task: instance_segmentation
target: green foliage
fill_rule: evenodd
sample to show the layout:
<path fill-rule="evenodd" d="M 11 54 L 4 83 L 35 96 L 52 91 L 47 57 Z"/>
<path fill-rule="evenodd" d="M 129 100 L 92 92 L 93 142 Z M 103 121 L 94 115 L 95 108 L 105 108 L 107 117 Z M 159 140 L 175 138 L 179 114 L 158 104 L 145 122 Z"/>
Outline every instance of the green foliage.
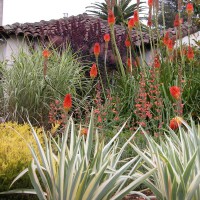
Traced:
<path fill-rule="evenodd" d="M 47 199 L 57 200 L 60 199 L 92 200 L 109 199 L 114 200 L 121 199 L 130 192 L 139 185 L 148 177 L 152 174 L 155 169 L 151 170 L 138 178 L 133 178 L 140 163 L 137 156 L 133 158 L 127 158 L 126 162 L 121 160 L 121 156 L 129 142 L 133 139 L 134 133 L 120 149 L 118 147 L 118 138 L 125 124 L 121 128 L 118 133 L 111 138 L 109 142 L 105 143 L 104 140 L 100 140 L 98 132 L 94 130 L 93 117 L 92 113 L 87 137 L 81 136 L 81 127 L 77 133 L 73 120 L 69 119 L 66 130 L 62 136 L 58 141 L 51 137 L 48 139 L 44 133 L 45 145 L 43 149 L 37 134 L 33 128 L 32 130 L 39 152 L 40 152 L 41 162 L 36 154 L 33 146 L 29 143 L 29 147 L 32 154 L 33 160 L 27 169 L 20 173 L 18 177 L 12 182 L 14 182 L 20 178 L 28 171 L 30 179 L 34 188 L 28 190 L 24 189 L 14 190 L 5 193 L 28 193 L 37 194 L 38 198 L 42 200 Z M 121 162 L 125 163 L 121 167 L 118 166 Z M 127 181 L 131 181 L 131 183 L 127 185 Z"/>
<path fill-rule="evenodd" d="M 60 99 L 62 103 L 65 94 L 70 92 L 73 97 L 73 106 L 75 107 L 80 104 L 81 99 L 87 91 L 87 80 L 85 77 L 85 67 L 81 66 L 79 62 L 77 57 L 70 51 L 70 46 L 61 54 L 57 51 L 52 49 L 51 54 L 47 62 L 47 73 L 46 82 L 43 75 L 44 61 L 41 50 L 33 51 L 31 53 L 27 53 L 21 50 L 19 54 L 14 57 L 13 66 L 9 70 L 5 64 L 4 66 L 4 70 L 2 70 L 3 79 L 1 80 L 4 90 L 4 95 L 3 99 L 4 103 L 5 113 L 9 113 L 10 118 L 20 121 L 22 119 L 26 119 L 27 113 L 32 121 L 32 122 L 39 121 L 45 123 L 44 118 L 48 113 L 49 103 L 56 99 Z"/>
<path fill-rule="evenodd" d="M 118 0 L 120 1 L 115 1 L 114 10 L 114 14 L 116 18 L 116 24 L 120 24 L 125 22 L 126 21 L 133 15 L 133 11 L 137 9 L 137 3 L 131 4 L 132 0 Z M 86 10 L 87 12 L 92 14 L 93 15 L 97 16 L 105 20 L 107 20 L 108 16 L 108 9 L 107 5 L 106 0 L 104 1 L 106 2 L 100 3 L 101 2 L 93 3 L 92 2 L 92 6 L 85 7 L 89 10 Z M 145 8 L 140 5 L 143 3 L 140 3 L 139 6 L 139 11 L 141 11 Z"/>
<path fill-rule="evenodd" d="M 30 151 L 29 150 L 25 142 L 28 142 L 32 143 L 36 148 L 36 144 L 32 135 L 31 132 L 30 126 L 27 124 L 20 125 L 20 124 L 9 122 L 6 123 L 1 123 L 0 126 L 0 132 L 1 130 L 0 137 L 0 190 L 1 192 L 9 189 L 9 186 L 11 182 L 16 176 L 19 172 L 25 169 L 31 161 L 32 160 Z M 22 185 L 25 189 L 26 187 L 30 187 L 30 182 L 28 178 L 28 176 L 26 176 L 19 182 L 13 185 L 13 188 L 22 187 Z M 41 138 L 41 129 L 35 129 L 38 134 L 38 137 Z M 42 144 L 42 139 L 41 142 Z"/>
<path fill-rule="evenodd" d="M 200 127 L 195 125 L 194 121 L 191 120 L 191 127 L 184 121 L 182 121 L 184 127 L 180 127 L 177 135 L 174 131 L 170 130 L 168 134 L 166 134 L 159 144 L 151 137 L 145 133 L 145 136 L 148 142 L 147 148 L 143 152 L 138 148 L 136 144 L 132 145 L 133 149 L 140 155 L 144 162 L 143 166 L 146 170 L 150 170 L 152 168 L 158 168 L 149 179 L 144 182 L 151 190 L 156 196 L 159 199 L 165 200 L 166 199 L 188 200 L 192 199 L 194 200 L 198 200 L 200 195 L 200 168 L 199 170 L 200 162 L 200 153 L 199 149 L 200 141 Z"/>

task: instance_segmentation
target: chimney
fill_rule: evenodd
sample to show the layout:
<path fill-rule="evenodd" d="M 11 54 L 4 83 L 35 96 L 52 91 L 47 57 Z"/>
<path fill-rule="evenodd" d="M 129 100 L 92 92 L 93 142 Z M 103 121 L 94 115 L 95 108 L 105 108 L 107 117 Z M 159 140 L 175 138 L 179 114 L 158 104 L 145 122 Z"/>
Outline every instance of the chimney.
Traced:
<path fill-rule="evenodd" d="M 3 20 L 3 0 L 0 0 L 0 26 L 2 26 Z"/>

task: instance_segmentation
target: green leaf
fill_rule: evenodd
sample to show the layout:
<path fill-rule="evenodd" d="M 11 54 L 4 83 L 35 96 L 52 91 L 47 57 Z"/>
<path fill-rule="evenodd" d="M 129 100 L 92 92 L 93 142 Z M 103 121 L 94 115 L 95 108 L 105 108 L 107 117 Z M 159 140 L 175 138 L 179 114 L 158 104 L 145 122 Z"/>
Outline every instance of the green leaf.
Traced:
<path fill-rule="evenodd" d="M 150 176 L 151 176 L 151 174 L 157 169 L 153 169 L 151 170 L 145 174 L 140 176 L 139 178 L 132 182 L 126 187 L 118 193 L 113 196 L 110 200 L 120 200 L 127 194 L 132 190 L 135 188 Z"/>
<path fill-rule="evenodd" d="M 36 192 L 39 199 L 42 200 L 46 200 L 45 193 L 43 191 L 38 179 L 37 175 L 35 171 L 36 167 L 34 165 L 34 161 L 32 161 L 28 168 L 29 176 L 32 184 Z"/>

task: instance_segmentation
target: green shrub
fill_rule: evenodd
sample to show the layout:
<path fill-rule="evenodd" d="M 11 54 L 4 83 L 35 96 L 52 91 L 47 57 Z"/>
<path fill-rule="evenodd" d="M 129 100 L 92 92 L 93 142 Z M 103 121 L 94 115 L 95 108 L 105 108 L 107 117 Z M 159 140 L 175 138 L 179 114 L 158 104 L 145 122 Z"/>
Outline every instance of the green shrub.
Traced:
<path fill-rule="evenodd" d="M 10 118 L 18 121 L 26 119 L 27 113 L 28 113 L 32 122 L 34 121 L 45 122 L 44 117 L 48 114 L 49 104 L 53 101 L 57 99 L 63 100 L 65 93 L 71 93 L 73 100 L 73 106 L 76 107 L 80 102 L 81 98 L 85 93 L 87 91 L 86 86 L 87 79 L 85 77 L 85 68 L 81 66 L 76 57 L 71 51 L 69 47 L 60 55 L 56 50 L 52 50 L 50 56 L 46 62 L 47 66 L 47 71 L 46 82 L 43 75 L 43 69 L 45 64 L 45 59 L 42 55 L 42 50 L 33 51 L 30 53 L 23 52 L 23 50 L 20 51 L 19 55 L 14 57 L 13 67 L 7 69 L 5 64 L 3 71 L 1 69 L 3 76 L 2 82 L 4 89 L 4 107 L 6 108 L 5 112 L 10 114 Z"/>
<path fill-rule="evenodd" d="M 30 129 L 29 125 L 25 124 L 21 125 L 16 123 L 8 122 L 6 123 L 1 123 L 0 126 L 0 161 L 0 191 L 3 191 L 8 190 L 11 183 L 19 172 L 26 168 L 31 161 L 32 160 L 31 155 L 31 154 L 27 145 L 26 142 L 32 143 L 34 147 L 35 146 L 35 142 Z M 30 182 L 27 175 L 23 178 L 25 179 L 21 179 L 20 181 L 13 185 L 14 189 L 16 187 L 28 187 L 30 186 Z M 37 129 L 37 133 L 39 133 L 42 131 L 39 129 Z M 37 135 L 40 137 L 40 134 Z"/>

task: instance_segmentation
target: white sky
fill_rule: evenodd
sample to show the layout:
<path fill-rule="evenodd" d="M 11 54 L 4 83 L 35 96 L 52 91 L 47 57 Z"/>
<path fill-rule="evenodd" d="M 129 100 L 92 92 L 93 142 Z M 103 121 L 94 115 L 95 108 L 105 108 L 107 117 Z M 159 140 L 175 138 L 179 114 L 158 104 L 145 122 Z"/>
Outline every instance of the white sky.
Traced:
<path fill-rule="evenodd" d="M 69 16 L 73 15 L 77 15 L 82 13 L 86 11 L 85 7 L 91 5 L 91 3 L 98 2 L 104 2 L 104 0 L 4 0 L 3 22 L 3 25 L 10 24 L 12 24 L 16 22 L 22 23 L 29 22 L 37 22 L 42 20 L 46 20 L 57 19 L 61 18 L 65 15 L 62 13 L 68 13 Z"/>

